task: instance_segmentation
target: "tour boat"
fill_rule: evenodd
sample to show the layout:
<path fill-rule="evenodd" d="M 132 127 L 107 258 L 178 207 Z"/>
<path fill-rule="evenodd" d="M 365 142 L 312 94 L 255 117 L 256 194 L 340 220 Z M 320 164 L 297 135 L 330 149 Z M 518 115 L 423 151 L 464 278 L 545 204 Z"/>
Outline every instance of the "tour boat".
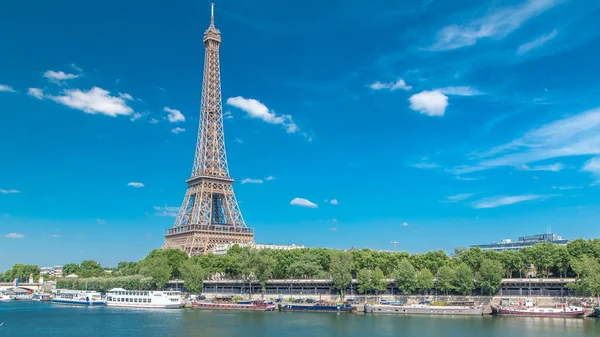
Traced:
<path fill-rule="evenodd" d="M 492 315 L 518 316 L 527 317 L 553 317 L 576 318 L 584 318 L 586 313 L 584 307 L 568 306 L 563 304 L 554 308 L 550 308 L 534 307 L 532 299 L 525 299 L 525 305 L 519 305 L 518 307 L 502 306 L 491 306 L 492 311 Z"/>
<path fill-rule="evenodd" d="M 290 312 L 298 311 L 309 312 L 352 312 L 354 309 L 351 304 L 347 303 L 343 304 L 327 304 L 322 302 L 318 302 L 314 304 L 279 304 L 279 311 Z"/>
<path fill-rule="evenodd" d="M 31 300 L 36 301 L 51 301 L 52 299 L 50 295 L 42 293 L 35 293 L 31 298 Z"/>
<path fill-rule="evenodd" d="M 399 305 L 375 305 L 365 304 L 365 313 L 382 313 L 395 314 L 410 315 L 414 314 L 427 315 L 470 315 L 479 316 L 483 315 L 484 306 L 478 305 L 480 306 L 471 305 L 473 306 L 458 305 L 436 306 L 425 304 Z"/>
<path fill-rule="evenodd" d="M 192 307 L 198 309 L 221 310 L 228 310 L 261 311 L 274 311 L 276 307 L 272 302 L 268 301 L 241 301 L 233 303 L 221 302 L 213 302 L 209 300 L 202 301 L 192 301 Z"/>
<path fill-rule="evenodd" d="M 6 302 L 14 300 L 14 297 L 12 296 L 7 295 L 3 294 L 0 294 L 0 302 Z"/>
<path fill-rule="evenodd" d="M 62 290 L 58 290 L 55 298 L 51 300 L 52 303 L 61 304 L 79 305 L 96 306 L 106 305 L 106 300 L 102 298 L 101 294 L 99 292 L 91 291 L 82 291 Z"/>
<path fill-rule="evenodd" d="M 106 304 L 110 307 L 146 308 L 175 309 L 181 308 L 185 304 L 180 291 L 154 291 L 132 290 L 127 290 L 120 288 L 115 288 L 108 291 L 106 295 Z"/>

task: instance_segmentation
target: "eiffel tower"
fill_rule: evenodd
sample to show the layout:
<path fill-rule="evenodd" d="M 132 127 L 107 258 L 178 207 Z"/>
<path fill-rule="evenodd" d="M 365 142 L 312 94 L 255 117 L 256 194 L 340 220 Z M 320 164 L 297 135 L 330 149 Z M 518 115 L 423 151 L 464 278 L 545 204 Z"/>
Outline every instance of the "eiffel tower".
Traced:
<path fill-rule="evenodd" d="M 211 24 L 204 34 L 205 57 L 200 120 L 196 149 L 191 178 L 187 180 L 188 188 L 173 227 L 167 230 L 163 248 L 179 248 L 191 256 L 210 252 L 217 244 L 248 244 L 254 242 L 254 230 L 246 226 L 233 191 L 233 180 L 229 174 L 225 148 L 220 77 L 219 47 L 221 42 L 220 31 L 214 26 L 214 4 L 211 4 Z"/>

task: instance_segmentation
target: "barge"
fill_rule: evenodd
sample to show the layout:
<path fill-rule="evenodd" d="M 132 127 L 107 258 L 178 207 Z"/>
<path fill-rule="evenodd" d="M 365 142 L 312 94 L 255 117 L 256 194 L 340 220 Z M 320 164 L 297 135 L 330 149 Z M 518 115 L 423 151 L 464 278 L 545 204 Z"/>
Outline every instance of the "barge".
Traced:
<path fill-rule="evenodd" d="M 254 311 L 274 311 L 276 307 L 272 302 L 266 301 L 241 301 L 233 303 L 223 302 L 213 302 L 209 300 L 203 301 L 192 301 L 192 308 L 198 309 L 217 310 L 231 310 Z"/>

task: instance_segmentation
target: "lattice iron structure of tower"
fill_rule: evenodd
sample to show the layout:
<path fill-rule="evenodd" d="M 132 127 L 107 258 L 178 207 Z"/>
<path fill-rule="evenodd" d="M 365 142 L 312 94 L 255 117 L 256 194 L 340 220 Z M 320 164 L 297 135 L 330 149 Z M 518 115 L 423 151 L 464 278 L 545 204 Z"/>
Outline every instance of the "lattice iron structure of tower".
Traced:
<path fill-rule="evenodd" d="M 204 34 L 205 56 L 200 119 L 197 143 L 191 178 L 187 180 L 188 188 L 173 227 L 167 230 L 163 248 L 180 248 L 190 256 L 209 253 L 217 244 L 250 244 L 254 242 L 254 230 L 246 226 L 233 190 L 233 180 L 230 176 L 227 162 L 224 137 L 220 75 L 219 48 L 221 41 L 221 34 L 214 24 L 214 4 L 211 4 L 211 24 Z"/>

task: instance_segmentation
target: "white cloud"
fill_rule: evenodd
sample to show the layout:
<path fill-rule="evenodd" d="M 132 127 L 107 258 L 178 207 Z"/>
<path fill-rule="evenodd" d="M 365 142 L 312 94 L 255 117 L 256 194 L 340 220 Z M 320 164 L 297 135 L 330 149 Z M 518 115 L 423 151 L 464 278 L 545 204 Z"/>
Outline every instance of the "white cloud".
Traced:
<path fill-rule="evenodd" d="M 337 231 L 338 229 L 334 227 L 331 227 L 330 230 L 333 231 Z"/>
<path fill-rule="evenodd" d="M 290 205 L 295 205 L 303 207 L 313 208 L 317 208 L 318 206 L 317 204 L 310 201 L 306 199 L 295 197 L 290 203 Z"/>
<path fill-rule="evenodd" d="M 420 163 L 411 164 L 412 167 L 422 169 L 432 169 L 439 168 L 440 166 L 439 164 L 426 162 L 418 162 Z"/>
<path fill-rule="evenodd" d="M 478 201 L 473 204 L 473 207 L 478 209 L 485 208 L 494 208 L 502 206 L 510 205 L 527 201 L 538 200 L 544 200 L 555 195 L 547 195 L 529 194 L 526 195 L 508 196 L 499 196 L 483 199 Z"/>
<path fill-rule="evenodd" d="M 98 113 L 114 117 L 121 115 L 130 115 L 133 111 L 133 108 L 129 107 L 123 98 L 111 96 L 109 92 L 99 87 L 94 87 L 88 91 L 82 91 L 79 89 L 75 89 L 65 90 L 62 96 L 46 96 L 56 102 L 75 109 L 81 110 L 87 113 L 94 114 Z"/>
<path fill-rule="evenodd" d="M 152 117 L 149 121 L 150 124 L 157 124 L 159 121 L 157 119 L 153 118 Z"/>
<path fill-rule="evenodd" d="M 456 180 L 467 181 L 475 181 L 480 180 L 483 178 L 470 177 L 466 177 L 456 176 L 455 178 Z"/>
<path fill-rule="evenodd" d="M 458 166 L 448 171 L 457 174 L 480 171 L 500 167 L 524 167 L 521 165 L 557 158 L 600 154 L 600 109 L 594 109 L 569 117 L 554 121 L 531 130 L 514 140 L 505 144 L 497 146 L 482 153 L 475 154 L 472 159 L 477 160 L 476 164 Z M 548 168 L 558 169 L 560 166 L 549 166 Z"/>
<path fill-rule="evenodd" d="M 399 225 L 402 227 L 407 227 L 410 225 L 406 222 L 403 222 Z"/>
<path fill-rule="evenodd" d="M 234 117 L 231 112 L 232 111 L 225 111 L 223 115 L 225 119 L 233 119 Z"/>
<path fill-rule="evenodd" d="M 463 193 L 454 195 L 450 196 L 447 196 L 445 201 L 448 202 L 456 202 L 464 200 L 469 198 L 474 195 L 476 194 L 474 193 Z"/>
<path fill-rule="evenodd" d="M 241 144 L 245 142 L 241 139 L 242 138 L 237 137 L 235 139 L 236 142 Z"/>
<path fill-rule="evenodd" d="M 450 50 L 472 45 L 476 44 L 479 39 L 486 38 L 492 38 L 501 39 L 508 35 L 518 28 L 526 21 L 535 16 L 540 14 L 564 1 L 565 0 L 529 0 L 524 3 L 515 6 L 502 8 L 486 16 L 461 25 L 454 24 L 443 28 L 442 30 L 438 32 L 436 42 L 429 48 L 432 50 Z"/>
<path fill-rule="evenodd" d="M 61 71 L 55 72 L 57 71 L 48 70 L 42 75 L 46 78 L 53 82 L 58 82 L 77 78 L 81 76 L 78 74 L 71 74 Z"/>
<path fill-rule="evenodd" d="M 13 194 L 22 193 L 19 190 L 13 189 L 8 190 L 4 189 L 0 189 L 0 193 L 3 194 Z"/>
<path fill-rule="evenodd" d="M 130 94 L 126 93 L 118 93 L 120 98 L 122 98 L 126 100 L 133 100 L 133 98 Z"/>
<path fill-rule="evenodd" d="M 451 87 L 447 87 L 436 89 L 436 90 L 446 95 L 466 96 L 470 96 L 483 95 L 483 92 L 480 91 L 474 88 L 472 88 L 468 86 L 449 86 Z"/>
<path fill-rule="evenodd" d="M 130 118 L 131 121 L 133 122 L 138 119 L 144 116 L 143 114 L 138 112 L 134 112 L 132 116 Z"/>
<path fill-rule="evenodd" d="M 448 97 L 441 93 L 440 91 L 435 90 L 433 91 L 423 91 L 419 93 L 412 95 L 409 99 L 410 103 L 410 108 L 428 116 L 442 116 L 445 114 L 445 110 L 448 105 Z"/>
<path fill-rule="evenodd" d="M 176 127 L 171 130 L 172 133 L 177 134 L 184 132 L 187 129 L 179 127 Z"/>
<path fill-rule="evenodd" d="M 184 122 L 185 121 L 185 117 L 179 110 L 168 108 L 170 107 L 164 107 L 163 111 L 168 112 L 167 118 L 169 122 L 174 123 Z"/>
<path fill-rule="evenodd" d="M 583 187 L 581 186 L 551 186 L 552 189 L 562 190 L 561 191 L 565 190 L 578 189 Z"/>
<path fill-rule="evenodd" d="M 20 239 L 25 237 L 25 235 L 24 234 L 16 233 L 7 233 L 9 234 L 5 234 L 4 237 L 14 239 Z"/>
<path fill-rule="evenodd" d="M 146 186 L 143 183 L 139 182 L 130 182 L 126 185 L 128 186 L 136 188 L 140 188 Z"/>
<path fill-rule="evenodd" d="M 101 225 L 105 224 L 105 220 L 103 219 L 97 218 L 96 220 L 97 224 Z"/>
<path fill-rule="evenodd" d="M 44 97 L 43 90 L 38 88 L 28 88 L 28 95 L 34 97 L 38 99 L 43 99 Z"/>
<path fill-rule="evenodd" d="M 259 179 L 246 178 L 241 181 L 242 184 L 252 183 L 250 184 L 262 184 L 263 182 L 263 180 Z"/>
<path fill-rule="evenodd" d="M 522 164 L 518 166 L 517 165 L 517 169 L 525 171 L 545 171 L 558 172 L 564 169 L 564 165 L 561 163 L 554 163 L 556 164 L 544 165 L 530 166 L 526 164 Z"/>
<path fill-rule="evenodd" d="M 268 176 L 264 179 L 267 181 L 271 181 L 277 179 L 273 176 L 271 175 L 269 176 Z"/>
<path fill-rule="evenodd" d="M 13 89 L 13 87 L 8 85 L 0 84 L 0 92 L 9 92 L 13 93 L 17 92 Z"/>
<path fill-rule="evenodd" d="M 520 46 L 517 50 L 517 54 L 521 55 L 526 53 L 534 49 L 541 47 L 547 42 L 553 39 L 558 35 L 558 32 L 555 28 L 551 33 L 544 35 L 543 35 L 532 41 L 526 43 Z"/>
<path fill-rule="evenodd" d="M 330 204 L 335 205 L 339 205 L 339 201 L 336 199 L 332 199 L 330 202 Z"/>
<path fill-rule="evenodd" d="M 338 221 L 338 220 L 334 218 L 334 219 L 331 220 L 332 222 L 337 223 Z"/>
<path fill-rule="evenodd" d="M 291 115 L 278 115 L 258 100 L 252 99 L 247 99 L 238 95 L 237 97 L 232 97 L 227 99 L 227 104 L 238 108 L 247 113 L 249 117 L 259 119 L 267 123 L 281 125 L 285 128 L 288 133 L 296 133 L 299 129 L 296 123 L 295 124 Z"/>
<path fill-rule="evenodd" d="M 170 206 L 165 205 L 164 207 L 154 206 L 153 208 L 156 212 L 155 214 L 159 216 L 164 216 L 177 217 L 180 207 L 176 207 Z"/>
<path fill-rule="evenodd" d="M 379 81 L 373 83 L 369 85 L 370 88 L 374 90 L 388 89 L 391 91 L 397 90 L 398 89 L 402 89 L 407 91 L 412 89 L 412 86 L 407 85 L 404 79 L 400 78 L 395 82 L 383 83 Z"/>
<path fill-rule="evenodd" d="M 58 234 L 47 234 L 49 235 L 45 235 L 46 237 L 53 238 L 58 238 L 62 236 Z"/>
<path fill-rule="evenodd" d="M 596 156 L 585 163 L 581 170 L 587 172 L 589 172 L 597 178 L 599 179 L 599 180 L 594 183 L 594 185 L 597 185 L 600 181 L 600 156 Z"/>

